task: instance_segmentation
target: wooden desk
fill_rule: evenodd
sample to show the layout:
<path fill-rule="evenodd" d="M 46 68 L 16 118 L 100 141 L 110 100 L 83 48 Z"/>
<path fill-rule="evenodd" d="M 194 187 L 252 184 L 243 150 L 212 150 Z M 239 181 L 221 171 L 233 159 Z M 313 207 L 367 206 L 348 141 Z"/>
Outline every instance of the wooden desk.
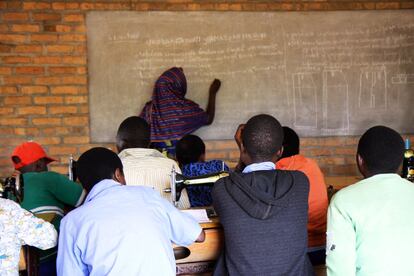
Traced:
<path fill-rule="evenodd" d="M 363 179 L 362 176 L 326 176 L 325 179 L 325 183 L 328 188 L 331 184 L 333 186 L 335 190 L 339 190 L 345 187 L 355 183 Z"/>
<path fill-rule="evenodd" d="M 224 236 L 223 231 L 218 218 L 211 218 L 212 222 L 206 223 L 202 223 L 201 226 L 205 232 L 205 241 L 201 243 L 194 243 L 187 247 L 190 251 L 190 255 L 184 259 L 180 259 L 176 261 L 177 265 L 177 275 L 191 274 L 195 274 L 199 275 L 206 272 L 211 271 L 214 266 L 215 260 L 219 257 L 224 241 Z"/>

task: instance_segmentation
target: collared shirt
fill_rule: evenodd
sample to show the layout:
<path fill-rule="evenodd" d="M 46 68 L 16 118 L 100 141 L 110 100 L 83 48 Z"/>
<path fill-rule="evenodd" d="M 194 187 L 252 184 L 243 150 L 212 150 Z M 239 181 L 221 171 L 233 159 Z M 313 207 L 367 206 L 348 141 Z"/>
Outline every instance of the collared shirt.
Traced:
<path fill-rule="evenodd" d="M 58 275 L 68 276 L 79 275 L 175 275 L 175 261 L 171 242 L 180 245 L 187 246 L 196 240 L 201 232 L 201 227 L 192 217 L 179 211 L 168 202 L 160 197 L 158 193 L 149 187 L 121 185 L 113 180 L 103 180 L 94 186 L 88 195 L 83 205 L 72 211 L 63 218 L 60 231 L 57 264 Z"/>
<path fill-rule="evenodd" d="M 327 244 L 327 269 L 328 275 L 373 275 L 380 276 L 392 275 L 405 276 L 414 275 L 413 249 L 414 245 L 414 184 L 402 178 L 396 174 L 377 174 L 345 188 L 338 192 L 331 201 L 328 211 Z"/>
<path fill-rule="evenodd" d="M 242 172 L 245 173 L 249 173 L 254 171 L 267 170 L 273 170 L 275 169 L 275 165 L 273 162 L 267 161 L 268 162 L 255 163 L 249 164 L 251 165 L 246 166 Z"/>
<path fill-rule="evenodd" d="M 41 249 L 47 249 L 55 246 L 57 241 L 57 233 L 52 224 L 46 222 L 41 219 L 37 218 L 29 212 L 23 209 L 13 201 L 0 198 L 0 275 L 7 276 L 18 275 L 18 265 L 21 246 L 26 244 L 37 247 Z"/>
<path fill-rule="evenodd" d="M 119 156 L 123 164 L 123 168 L 127 185 L 135 185 L 151 187 L 157 191 L 158 191 L 161 196 L 170 202 L 172 202 L 171 197 L 171 193 L 165 193 L 163 189 L 170 188 L 170 179 L 171 171 L 174 166 L 177 173 L 181 173 L 181 170 L 175 161 L 166 157 L 156 150 L 144 148 L 130 148 L 122 151 Z M 181 194 L 180 199 L 177 206 L 182 209 L 190 207 L 187 191 L 184 189 Z"/>

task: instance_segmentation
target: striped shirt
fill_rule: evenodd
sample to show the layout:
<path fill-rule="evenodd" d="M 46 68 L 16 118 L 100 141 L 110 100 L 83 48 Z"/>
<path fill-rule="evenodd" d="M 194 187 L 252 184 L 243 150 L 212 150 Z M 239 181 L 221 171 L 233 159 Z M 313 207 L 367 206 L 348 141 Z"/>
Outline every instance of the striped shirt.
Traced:
<path fill-rule="evenodd" d="M 159 192 L 161 196 L 171 202 L 171 193 L 165 193 L 163 189 L 170 188 L 170 173 L 174 165 L 176 172 L 181 173 L 181 171 L 175 161 L 166 157 L 156 150 L 144 148 L 130 148 L 122 151 L 119 156 L 123 164 L 123 168 L 127 185 L 139 185 L 151 187 Z M 186 190 L 184 189 L 181 194 L 181 197 L 178 203 L 179 209 L 189 208 L 190 204 Z"/>

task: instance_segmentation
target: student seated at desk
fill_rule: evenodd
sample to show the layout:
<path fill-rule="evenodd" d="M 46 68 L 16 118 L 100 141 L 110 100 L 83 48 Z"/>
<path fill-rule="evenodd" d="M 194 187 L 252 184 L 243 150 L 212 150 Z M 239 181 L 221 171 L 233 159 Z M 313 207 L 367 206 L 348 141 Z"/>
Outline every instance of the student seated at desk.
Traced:
<path fill-rule="evenodd" d="M 283 128 L 284 135 L 283 146 L 283 154 L 276 164 L 276 168 L 282 170 L 295 170 L 303 172 L 308 177 L 310 189 L 309 192 L 308 205 L 308 254 L 311 262 L 314 265 L 324 264 L 326 255 L 325 250 L 326 225 L 328 202 L 327 188 L 325 183 L 324 176 L 318 165 L 314 160 L 305 157 L 299 153 L 300 143 L 299 137 L 294 130 L 285 126 Z"/>
<path fill-rule="evenodd" d="M 117 132 L 116 141 L 116 145 L 119 156 L 123 164 L 124 172 L 127 185 L 140 185 L 152 187 L 164 198 L 172 203 L 171 194 L 164 192 L 164 189 L 170 188 L 170 176 L 173 166 L 177 172 L 181 173 L 180 169 L 175 161 L 165 156 L 157 150 L 148 148 L 150 143 L 150 128 L 147 122 L 141 118 L 136 116 L 132 116 L 125 119 L 120 125 Z M 190 204 L 186 190 L 183 190 L 177 206 L 181 209 L 189 208 Z"/>
<path fill-rule="evenodd" d="M 187 135 L 178 141 L 176 148 L 176 154 L 177 160 L 181 168 L 183 175 L 189 177 L 195 177 L 229 170 L 228 166 L 222 160 L 215 160 L 205 161 L 205 145 L 202 139 L 195 135 Z M 212 187 L 205 185 L 194 185 L 187 187 L 188 196 L 192 207 L 198 207 L 209 206 L 212 204 L 211 191 Z"/>
<path fill-rule="evenodd" d="M 58 275 L 64 276 L 81 275 L 152 275 L 173 276 L 176 272 L 175 260 L 171 243 L 187 246 L 194 242 L 204 240 L 204 232 L 196 221 L 188 215 L 181 212 L 167 201 L 161 198 L 158 192 L 149 187 L 125 185 L 122 162 L 115 153 L 105 148 L 94 148 L 82 154 L 77 162 L 77 171 L 80 181 L 88 193 L 85 203 L 80 207 L 70 212 L 62 221 L 58 253 L 57 265 Z"/>
<path fill-rule="evenodd" d="M 65 206 L 76 207 L 84 201 L 85 193 L 79 184 L 70 180 L 65 176 L 55 172 L 48 171 L 47 164 L 55 160 L 47 155 L 43 148 L 38 144 L 34 142 L 25 142 L 14 149 L 11 158 L 16 170 L 23 175 L 24 191 L 24 197 L 21 206 L 35 215 L 43 219 L 52 223 L 59 232 L 60 222 L 64 214 L 64 210 Z M 43 276 L 51 276 L 56 275 L 56 260 L 57 248 L 39 252 L 39 273 Z"/>
<path fill-rule="evenodd" d="M 48 249 L 56 246 L 57 238 L 57 233 L 52 224 L 48 223 L 41 219 L 37 218 L 29 212 L 23 209 L 16 203 L 10 200 L 0 198 L 0 275 L 10 276 L 14 275 L 18 275 L 18 266 L 21 247 L 23 245 L 28 245 L 43 249 Z"/>
<path fill-rule="evenodd" d="M 394 275 L 405 276 L 414 275 L 413 249 L 414 245 L 414 184 L 399 176 L 398 169 L 402 162 L 404 150 L 404 142 L 402 138 L 396 131 L 384 126 L 375 126 L 366 131 L 359 140 L 357 151 L 357 165 L 364 179 L 337 192 L 331 200 L 328 211 L 327 240 L 327 256 L 326 261 L 328 275 L 368 275 L 383 276 Z"/>
<path fill-rule="evenodd" d="M 248 120 L 247 124 L 239 126 L 235 136 L 240 152 L 240 165 L 245 165 L 243 171 L 231 173 L 229 177 L 218 180 L 213 189 L 213 205 L 220 219 L 224 232 L 224 249 L 215 269 L 214 275 L 235 275 L 239 276 L 266 275 L 276 275 L 295 276 L 313 275 L 313 269 L 307 255 L 307 215 L 309 186 L 307 178 L 302 172 L 275 170 L 275 163 L 282 153 L 283 129 L 279 122 L 273 117 L 269 115 L 257 115 Z"/>

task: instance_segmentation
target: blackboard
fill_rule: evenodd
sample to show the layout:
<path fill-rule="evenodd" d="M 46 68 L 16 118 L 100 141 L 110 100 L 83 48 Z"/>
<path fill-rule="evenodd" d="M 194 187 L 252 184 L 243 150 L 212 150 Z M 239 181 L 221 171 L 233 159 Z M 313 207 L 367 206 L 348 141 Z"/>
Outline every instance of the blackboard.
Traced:
<path fill-rule="evenodd" d="M 256 113 L 269 113 L 279 119 L 283 125 L 293 126 L 302 136 L 358 135 L 372 125 L 384 124 L 406 133 L 414 132 L 414 15 L 414 10 L 393 11 L 274 12 L 90 12 L 87 16 L 87 31 L 90 107 L 91 139 L 95 142 L 109 142 L 114 140 L 116 130 L 121 121 L 128 116 L 139 114 L 143 106 L 151 97 L 154 82 L 163 71 L 174 66 L 183 67 L 188 81 L 187 97 L 206 107 L 209 83 L 215 78 L 222 79 L 222 87 L 218 95 L 215 121 L 211 126 L 201 128 L 197 133 L 204 139 L 231 139 L 237 126 Z"/>

